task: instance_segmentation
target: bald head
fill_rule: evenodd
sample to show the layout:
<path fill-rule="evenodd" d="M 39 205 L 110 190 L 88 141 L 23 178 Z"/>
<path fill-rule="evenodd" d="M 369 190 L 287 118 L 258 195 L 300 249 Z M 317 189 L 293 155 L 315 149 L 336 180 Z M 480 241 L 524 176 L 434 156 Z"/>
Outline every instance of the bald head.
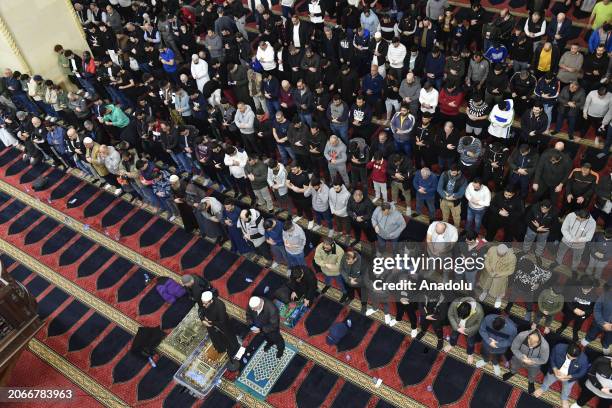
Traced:
<path fill-rule="evenodd" d="M 443 222 L 438 222 L 436 225 L 435 230 L 437 234 L 441 235 L 445 232 L 447 227 L 445 223 Z"/>
<path fill-rule="evenodd" d="M 563 151 L 564 149 L 564 142 L 560 141 L 557 141 L 554 146 L 555 150 L 559 151 Z"/>

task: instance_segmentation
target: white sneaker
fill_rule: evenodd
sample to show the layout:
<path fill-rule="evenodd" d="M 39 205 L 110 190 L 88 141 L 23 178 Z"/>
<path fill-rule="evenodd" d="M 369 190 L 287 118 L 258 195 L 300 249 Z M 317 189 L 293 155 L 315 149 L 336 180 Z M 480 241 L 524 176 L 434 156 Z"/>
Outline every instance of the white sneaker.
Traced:
<path fill-rule="evenodd" d="M 500 308 L 502 303 L 502 299 L 500 298 L 496 298 L 494 305 L 494 308 L 498 309 Z"/>
<path fill-rule="evenodd" d="M 477 361 L 475 365 L 477 368 L 481 368 L 485 366 L 487 363 L 486 364 L 485 360 L 480 360 L 478 361 Z"/>
<path fill-rule="evenodd" d="M 493 370 L 495 374 L 495 375 L 499 377 L 501 373 L 500 366 L 498 365 L 493 365 Z"/>
<path fill-rule="evenodd" d="M 122 191 L 122 189 L 120 188 L 118 188 L 114 190 L 113 194 L 116 196 L 117 196 L 121 195 Z"/>
<path fill-rule="evenodd" d="M 317 231 L 321 229 L 322 227 L 319 225 L 313 225 L 315 226 L 311 229 L 314 231 Z"/>
<path fill-rule="evenodd" d="M 103 188 L 108 191 L 109 190 L 113 187 L 109 184 L 105 184 Z"/>
<path fill-rule="evenodd" d="M 336 232 L 332 229 L 331 228 L 328 232 L 328 237 L 333 238 L 335 233 Z"/>
<path fill-rule="evenodd" d="M 603 353 L 605 356 L 609 356 L 611 353 L 611 351 L 610 346 L 607 348 L 603 349 Z"/>
<path fill-rule="evenodd" d="M 367 309 L 365 314 L 366 316 L 370 316 L 375 313 L 376 313 L 376 311 L 378 310 L 374 309 L 368 307 L 368 309 Z"/>
<path fill-rule="evenodd" d="M 393 318 L 392 318 L 390 322 L 389 321 L 389 326 L 392 327 L 393 327 L 397 324 L 397 320 Z"/>
<path fill-rule="evenodd" d="M 314 221 L 312 220 L 311 219 L 308 223 L 307 229 L 308 228 L 310 230 L 312 230 L 314 226 Z"/>
<path fill-rule="evenodd" d="M 572 408 L 581 408 L 581 406 L 576 403 L 574 403 L 569 407 Z"/>
<path fill-rule="evenodd" d="M 584 339 L 583 338 L 580 342 L 583 347 L 585 347 L 590 343 Z"/>
<path fill-rule="evenodd" d="M 275 269 L 278 268 L 279 264 L 278 263 L 274 261 L 270 266 L 271 269 Z"/>
<path fill-rule="evenodd" d="M 418 333 L 418 329 L 412 329 L 410 333 L 411 338 L 415 338 L 416 337 Z"/>
<path fill-rule="evenodd" d="M 379 201 L 379 197 L 375 197 L 372 201 L 373 205 L 374 204 Z"/>
<path fill-rule="evenodd" d="M 298 217 L 295 217 L 291 220 L 296 223 L 303 217 L 299 216 L 296 216 Z"/>
<path fill-rule="evenodd" d="M 488 293 L 485 291 L 484 291 L 480 294 L 479 299 L 481 302 L 485 302 L 484 301 L 487 297 Z"/>
<path fill-rule="evenodd" d="M 173 222 L 176 218 L 175 214 L 174 216 L 173 214 L 168 220 L 168 221 Z"/>
<path fill-rule="evenodd" d="M 412 209 L 409 207 L 407 207 L 405 212 L 406 216 L 411 217 L 412 215 Z"/>
<path fill-rule="evenodd" d="M 389 325 L 391 321 L 391 316 L 389 314 L 385 314 L 384 318 L 385 322 L 385 324 Z"/>

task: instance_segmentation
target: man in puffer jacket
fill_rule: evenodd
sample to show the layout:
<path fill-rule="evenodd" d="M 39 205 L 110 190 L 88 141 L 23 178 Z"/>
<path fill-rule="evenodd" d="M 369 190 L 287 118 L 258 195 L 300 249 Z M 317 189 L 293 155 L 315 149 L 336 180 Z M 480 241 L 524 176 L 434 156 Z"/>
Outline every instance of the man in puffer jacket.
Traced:
<path fill-rule="evenodd" d="M 377 235 L 377 254 L 380 255 L 386 251 L 387 243 L 391 243 L 391 250 L 393 254 L 396 250 L 396 244 L 397 240 L 406 226 L 406 222 L 403 216 L 395 207 L 392 203 L 388 203 L 384 202 L 380 207 L 376 208 L 372 216 L 372 225 L 374 228 Z"/>
<path fill-rule="evenodd" d="M 460 335 L 466 336 L 467 344 L 467 360 L 470 365 L 473 363 L 473 354 L 476 341 L 481 322 L 484 316 L 484 312 L 482 307 L 473 297 L 462 297 L 453 300 L 448 310 L 448 319 L 452 328 L 452 332 L 449 343 L 444 349 L 445 352 L 449 352 L 455 346 Z"/>
<path fill-rule="evenodd" d="M 528 371 L 528 391 L 531 395 L 535 390 L 535 381 L 536 377 L 541 370 L 540 367 L 548 362 L 550 349 L 547 341 L 541 334 L 539 330 L 526 330 L 518 334 L 513 341 L 511 348 L 513 355 L 511 362 L 511 370 L 503 375 L 503 380 L 507 381 L 517 373 L 519 369 L 524 368 Z"/>

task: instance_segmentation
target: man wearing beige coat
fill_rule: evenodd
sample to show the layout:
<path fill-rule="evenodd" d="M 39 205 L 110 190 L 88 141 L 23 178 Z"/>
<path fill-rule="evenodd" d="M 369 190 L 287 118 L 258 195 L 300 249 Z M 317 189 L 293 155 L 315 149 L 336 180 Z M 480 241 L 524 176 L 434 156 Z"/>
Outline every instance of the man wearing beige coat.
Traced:
<path fill-rule="evenodd" d="M 488 294 L 495 298 L 495 302 L 494 307 L 498 309 L 501 305 L 501 301 L 506 292 L 509 277 L 514 273 L 517 261 L 515 254 L 504 244 L 500 244 L 490 248 L 485 255 L 485 268 L 480 278 L 480 285 L 482 289 L 482 293 L 479 297 L 480 301 L 484 301 Z"/>

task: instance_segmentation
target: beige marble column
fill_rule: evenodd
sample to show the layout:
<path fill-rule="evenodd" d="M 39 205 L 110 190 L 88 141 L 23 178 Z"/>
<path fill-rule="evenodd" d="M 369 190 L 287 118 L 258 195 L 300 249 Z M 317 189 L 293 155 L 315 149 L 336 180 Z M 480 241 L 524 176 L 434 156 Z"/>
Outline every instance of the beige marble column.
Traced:
<path fill-rule="evenodd" d="M 85 35 L 74 11 L 70 0 L 0 0 L 0 65 L 0 69 L 9 68 L 32 74 L 39 74 L 48 79 L 61 83 L 65 81 L 57 63 L 57 56 L 52 49 L 57 44 L 61 44 L 65 49 L 69 49 L 80 55 L 85 50 L 89 49 L 85 39 Z"/>

